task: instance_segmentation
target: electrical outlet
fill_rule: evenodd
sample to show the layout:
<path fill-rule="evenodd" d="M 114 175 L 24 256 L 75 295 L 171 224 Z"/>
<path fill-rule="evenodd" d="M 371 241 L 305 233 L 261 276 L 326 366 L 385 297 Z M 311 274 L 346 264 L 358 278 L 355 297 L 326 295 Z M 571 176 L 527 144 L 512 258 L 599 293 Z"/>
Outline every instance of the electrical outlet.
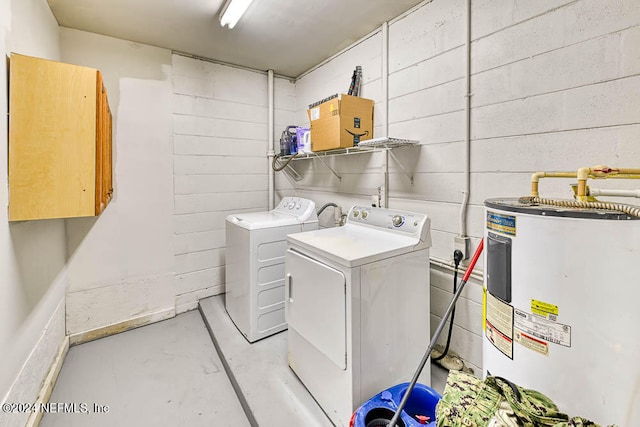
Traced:
<path fill-rule="evenodd" d="M 371 206 L 374 207 L 380 207 L 380 202 L 379 195 L 371 195 Z"/>
<path fill-rule="evenodd" d="M 456 250 L 460 250 L 463 254 L 463 260 L 467 260 L 469 258 L 470 244 L 470 238 L 468 237 L 463 237 L 455 236 L 454 241 L 454 251 Z"/>

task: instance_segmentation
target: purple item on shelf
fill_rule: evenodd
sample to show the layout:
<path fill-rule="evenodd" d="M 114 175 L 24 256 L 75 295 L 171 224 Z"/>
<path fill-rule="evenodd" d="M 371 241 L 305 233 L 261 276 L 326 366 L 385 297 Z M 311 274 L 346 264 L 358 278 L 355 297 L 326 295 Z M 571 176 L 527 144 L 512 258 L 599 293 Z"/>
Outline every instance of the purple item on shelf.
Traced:
<path fill-rule="evenodd" d="M 310 147 L 305 147 L 304 143 L 305 141 L 305 133 L 307 133 L 311 130 L 309 128 L 297 127 L 296 131 L 297 147 L 297 152 L 302 153 L 306 152 L 310 152 Z M 308 134 L 307 137 L 308 139 Z"/>

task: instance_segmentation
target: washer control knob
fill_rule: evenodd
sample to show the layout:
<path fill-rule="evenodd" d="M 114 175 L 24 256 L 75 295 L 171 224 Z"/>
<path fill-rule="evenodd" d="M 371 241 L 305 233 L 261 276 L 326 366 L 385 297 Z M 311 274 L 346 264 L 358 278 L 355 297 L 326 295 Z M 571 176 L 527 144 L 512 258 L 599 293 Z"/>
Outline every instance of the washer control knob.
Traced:
<path fill-rule="evenodd" d="M 296 209 L 300 210 L 299 209 L 301 208 L 301 204 L 299 202 L 296 206 Z"/>
<path fill-rule="evenodd" d="M 353 212 L 353 216 L 357 218 L 358 217 L 360 216 L 360 212 L 358 210 L 354 210 Z"/>
<path fill-rule="evenodd" d="M 289 202 L 288 209 L 290 209 L 290 210 L 294 208 L 295 204 L 295 202 L 291 202 L 290 204 Z"/>
<path fill-rule="evenodd" d="M 363 211 L 361 215 L 362 219 L 366 219 L 368 217 L 368 213 L 367 211 Z"/>
<path fill-rule="evenodd" d="M 392 217 L 392 222 L 393 226 L 398 227 L 402 226 L 404 223 L 404 217 L 400 215 L 396 215 Z"/>

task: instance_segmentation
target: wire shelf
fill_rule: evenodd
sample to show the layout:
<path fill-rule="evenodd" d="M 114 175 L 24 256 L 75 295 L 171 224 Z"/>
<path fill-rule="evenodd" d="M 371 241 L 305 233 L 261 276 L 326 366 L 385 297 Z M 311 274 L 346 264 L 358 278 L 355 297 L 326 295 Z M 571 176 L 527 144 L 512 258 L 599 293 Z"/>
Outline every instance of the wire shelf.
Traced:
<path fill-rule="evenodd" d="M 364 153 L 377 151 L 380 149 L 394 148 L 419 144 L 419 141 L 405 139 L 382 137 L 367 140 L 360 142 L 358 146 L 310 153 L 299 153 L 295 155 L 281 156 L 279 159 L 286 160 L 292 157 L 294 158 L 291 160 L 300 160 L 312 158 L 344 155 Z"/>
<path fill-rule="evenodd" d="M 307 159 L 319 159 L 341 182 L 342 178 L 333 167 L 324 160 L 327 157 L 355 154 L 377 152 L 383 151 L 387 153 L 397 162 L 400 168 L 413 184 L 413 175 L 408 172 L 397 157 L 393 153 L 392 148 L 407 146 L 414 146 L 419 144 L 419 141 L 404 139 L 383 137 L 381 138 L 376 138 L 363 141 L 357 146 L 353 147 L 309 153 L 298 153 L 294 155 L 282 156 L 278 156 L 277 160 L 284 162 L 286 168 L 290 168 L 299 178 L 299 174 L 292 167 L 290 163 L 291 161 Z"/>

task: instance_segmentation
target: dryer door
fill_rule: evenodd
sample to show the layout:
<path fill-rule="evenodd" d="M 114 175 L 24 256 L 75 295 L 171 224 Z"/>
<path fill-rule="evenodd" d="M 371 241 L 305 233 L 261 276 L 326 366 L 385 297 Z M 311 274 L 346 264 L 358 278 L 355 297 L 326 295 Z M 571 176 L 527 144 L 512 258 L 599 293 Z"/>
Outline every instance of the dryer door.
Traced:
<path fill-rule="evenodd" d="M 346 278 L 342 272 L 318 261 L 293 250 L 289 249 L 286 255 L 286 315 L 289 328 L 294 329 L 341 369 L 346 369 Z"/>

